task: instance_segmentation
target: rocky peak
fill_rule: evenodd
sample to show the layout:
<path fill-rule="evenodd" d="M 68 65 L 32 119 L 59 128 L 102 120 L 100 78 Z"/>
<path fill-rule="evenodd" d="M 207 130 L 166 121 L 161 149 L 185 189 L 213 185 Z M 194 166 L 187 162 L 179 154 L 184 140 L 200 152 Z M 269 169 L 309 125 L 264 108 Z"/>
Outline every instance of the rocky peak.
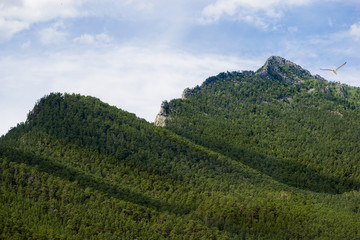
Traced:
<path fill-rule="evenodd" d="M 183 91 L 182 95 L 182 99 L 184 100 L 188 98 L 188 97 L 193 95 L 197 93 L 197 92 L 201 90 L 201 86 L 200 88 L 198 85 L 194 88 L 190 89 L 191 88 L 187 88 Z"/>
<path fill-rule="evenodd" d="M 270 56 L 272 57 L 268 58 L 264 65 L 256 72 L 256 75 L 261 77 L 281 80 L 292 83 L 296 84 L 300 82 L 301 82 L 301 78 L 308 77 L 314 78 L 309 71 L 304 69 L 300 66 L 290 61 L 278 56 Z"/>
<path fill-rule="evenodd" d="M 167 126 L 167 122 L 169 118 L 168 114 L 169 112 L 169 104 L 166 100 L 162 102 L 160 109 L 160 111 L 156 117 L 154 124 L 157 126 L 159 126 L 163 127 Z"/>

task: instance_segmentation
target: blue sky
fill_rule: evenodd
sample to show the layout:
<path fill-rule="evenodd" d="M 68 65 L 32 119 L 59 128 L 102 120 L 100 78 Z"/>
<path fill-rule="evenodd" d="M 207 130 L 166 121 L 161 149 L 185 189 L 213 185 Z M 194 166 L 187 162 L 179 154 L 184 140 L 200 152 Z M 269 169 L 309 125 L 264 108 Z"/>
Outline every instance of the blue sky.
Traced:
<path fill-rule="evenodd" d="M 286 0 L 116 0 L 0 0 L 0 107 L 1 111 L 0 126 L 0 135 L 4 134 L 18 123 L 26 120 L 26 116 L 38 99 L 51 92 L 64 92 L 95 96 L 108 103 L 135 114 L 140 117 L 152 122 L 159 110 L 162 101 L 180 97 L 183 89 L 201 84 L 207 77 L 226 71 L 256 70 L 262 66 L 268 57 L 274 55 L 281 56 L 300 65 L 314 74 L 318 74 L 331 81 L 336 81 L 354 86 L 360 86 L 360 2 L 356 0 Z M 347 64 L 335 76 L 332 72 L 321 71 L 320 68 L 335 68 L 347 60 Z"/>

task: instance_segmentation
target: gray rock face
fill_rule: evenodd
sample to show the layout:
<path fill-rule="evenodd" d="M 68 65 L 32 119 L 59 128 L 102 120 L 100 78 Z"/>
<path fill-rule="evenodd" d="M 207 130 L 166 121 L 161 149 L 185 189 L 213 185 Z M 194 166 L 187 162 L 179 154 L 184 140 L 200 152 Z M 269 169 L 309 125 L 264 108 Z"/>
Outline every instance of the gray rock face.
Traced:
<path fill-rule="evenodd" d="M 261 77 L 268 78 L 274 78 L 295 84 L 296 84 L 302 81 L 299 77 L 309 77 L 314 78 L 314 77 L 309 71 L 304 69 L 300 66 L 290 61 L 278 56 L 272 56 L 267 60 L 263 67 L 259 69 L 256 73 L 256 75 Z"/>
<path fill-rule="evenodd" d="M 169 110 L 169 104 L 166 100 L 162 102 L 161 106 L 160 111 L 156 117 L 155 122 L 154 121 L 155 126 L 166 127 L 169 119 L 170 117 L 168 116 Z"/>
<path fill-rule="evenodd" d="M 188 88 L 185 89 L 182 94 L 182 99 L 184 100 L 191 96 L 195 94 L 202 89 L 200 88 L 202 87 L 197 86 L 193 88 L 192 89 Z"/>
<path fill-rule="evenodd" d="M 337 84 L 336 89 L 336 90 L 342 97 L 346 97 L 347 95 L 347 89 L 345 85 L 341 84 Z"/>
<path fill-rule="evenodd" d="M 314 76 L 315 79 L 323 81 L 326 81 L 326 79 L 317 74 Z"/>
<path fill-rule="evenodd" d="M 187 88 L 183 91 L 181 99 L 182 98 L 184 101 L 190 94 L 191 96 L 191 90 L 188 88 Z"/>

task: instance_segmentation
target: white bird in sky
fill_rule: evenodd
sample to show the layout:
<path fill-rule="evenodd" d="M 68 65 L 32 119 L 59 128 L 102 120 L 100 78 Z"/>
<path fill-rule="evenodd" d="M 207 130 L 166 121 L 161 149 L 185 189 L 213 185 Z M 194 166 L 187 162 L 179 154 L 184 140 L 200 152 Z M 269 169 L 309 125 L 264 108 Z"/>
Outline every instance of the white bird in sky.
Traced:
<path fill-rule="evenodd" d="M 345 61 L 345 63 L 335 69 L 321 69 L 319 70 L 324 70 L 331 71 L 335 74 L 337 75 L 337 70 L 339 69 L 347 63 Z"/>

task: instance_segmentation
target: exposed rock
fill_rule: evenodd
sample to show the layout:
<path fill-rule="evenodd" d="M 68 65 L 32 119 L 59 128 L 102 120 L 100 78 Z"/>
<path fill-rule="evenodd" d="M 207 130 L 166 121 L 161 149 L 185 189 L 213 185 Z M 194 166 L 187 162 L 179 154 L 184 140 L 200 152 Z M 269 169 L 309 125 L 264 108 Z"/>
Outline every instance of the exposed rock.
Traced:
<path fill-rule="evenodd" d="M 190 95 L 191 91 L 189 88 L 187 88 L 183 91 L 181 99 L 182 98 L 184 100 Z"/>
<path fill-rule="evenodd" d="M 267 60 L 263 67 L 260 68 L 256 73 L 256 75 L 261 77 L 268 78 L 283 80 L 284 81 L 295 84 L 302 82 L 301 78 L 298 77 L 308 77 L 315 78 L 309 71 L 304 69 L 300 66 L 292 62 L 281 57 L 276 56 L 272 56 Z"/>
<path fill-rule="evenodd" d="M 32 182 L 31 183 L 34 181 L 34 177 L 30 176 L 28 179 L 28 182 Z"/>
<path fill-rule="evenodd" d="M 333 114 L 339 116 L 339 117 L 343 118 L 343 114 L 338 111 L 331 111 Z"/>
<path fill-rule="evenodd" d="M 247 70 L 243 70 L 242 72 L 241 70 L 241 74 L 249 76 L 254 76 L 255 74 L 255 72 Z"/>
<path fill-rule="evenodd" d="M 166 127 L 168 123 L 169 117 L 168 115 L 169 111 L 169 104 L 166 100 L 162 102 L 161 106 L 160 111 L 156 117 L 155 122 L 154 121 L 155 126 L 157 126 Z"/>
<path fill-rule="evenodd" d="M 311 92 L 315 91 L 315 88 L 312 88 L 308 90 L 307 93 L 311 93 Z"/>
<path fill-rule="evenodd" d="M 193 95 L 197 93 L 197 92 L 201 90 L 201 86 L 200 88 L 197 84 L 197 86 L 191 89 L 190 88 L 186 88 L 183 92 L 182 95 L 182 99 L 184 100 L 188 98 L 188 97 Z"/>
<path fill-rule="evenodd" d="M 326 81 L 326 79 L 317 74 L 314 76 L 314 79 L 319 80 Z"/>
<path fill-rule="evenodd" d="M 336 86 L 336 90 L 341 96 L 346 97 L 347 95 L 347 90 L 345 85 L 339 84 Z"/>
<path fill-rule="evenodd" d="M 291 196 L 291 195 L 285 192 L 282 192 L 280 195 L 280 199 L 287 200 L 289 200 Z"/>
<path fill-rule="evenodd" d="M 26 123 L 25 121 L 26 124 L 30 122 L 31 120 L 35 118 L 35 110 L 33 109 L 30 111 L 29 112 L 27 116 Z"/>

